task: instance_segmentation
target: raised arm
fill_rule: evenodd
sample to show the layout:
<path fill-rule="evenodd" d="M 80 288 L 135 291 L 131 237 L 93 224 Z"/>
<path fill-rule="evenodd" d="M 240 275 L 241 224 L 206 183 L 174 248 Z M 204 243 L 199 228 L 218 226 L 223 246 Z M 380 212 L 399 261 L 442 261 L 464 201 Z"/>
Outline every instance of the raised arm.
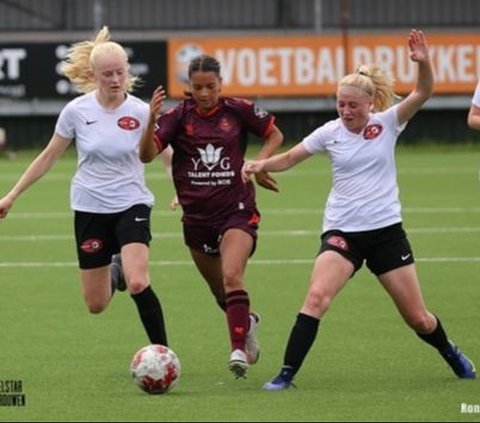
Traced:
<path fill-rule="evenodd" d="M 470 108 L 468 116 L 467 123 L 470 128 L 474 130 L 480 131 L 480 108 L 472 104 Z"/>
<path fill-rule="evenodd" d="M 32 162 L 18 181 L 6 196 L 0 199 L 0 219 L 5 218 L 16 200 L 22 193 L 48 172 L 70 144 L 71 140 L 66 139 L 55 133 L 46 147 Z"/>
<path fill-rule="evenodd" d="M 474 130 L 480 131 L 480 80 L 477 84 L 472 101 L 467 120 L 467 123 L 470 128 Z"/>
<path fill-rule="evenodd" d="M 410 33 L 408 42 L 410 51 L 410 59 L 418 64 L 417 79 L 415 87 L 407 97 L 398 104 L 398 116 L 399 124 L 403 124 L 412 118 L 421 107 L 431 96 L 433 92 L 434 80 L 433 71 L 426 40 L 422 31 L 412 29 Z"/>
<path fill-rule="evenodd" d="M 157 119 L 159 115 L 165 99 L 165 92 L 162 86 L 158 86 L 155 90 L 150 101 L 150 117 L 146 128 L 142 136 L 139 147 L 139 152 L 140 160 L 144 163 L 150 162 L 161 152 L 154 140 L 154 132 Z"/>

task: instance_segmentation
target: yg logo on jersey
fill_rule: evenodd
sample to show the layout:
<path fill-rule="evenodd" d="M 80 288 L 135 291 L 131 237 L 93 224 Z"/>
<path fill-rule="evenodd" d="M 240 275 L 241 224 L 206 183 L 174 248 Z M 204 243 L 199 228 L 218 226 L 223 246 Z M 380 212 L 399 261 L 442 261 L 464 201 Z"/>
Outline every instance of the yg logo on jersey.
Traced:
<path fill-rule="evenodd" d="M 197 151 L 200 153 L 201 159 L 205 167 L 210 171 L 219 163 L 221 158 L 220 154 L 224 147 L 215 148 L 212 144 L 208 144 L 205 149 L 197 148 Z"/>

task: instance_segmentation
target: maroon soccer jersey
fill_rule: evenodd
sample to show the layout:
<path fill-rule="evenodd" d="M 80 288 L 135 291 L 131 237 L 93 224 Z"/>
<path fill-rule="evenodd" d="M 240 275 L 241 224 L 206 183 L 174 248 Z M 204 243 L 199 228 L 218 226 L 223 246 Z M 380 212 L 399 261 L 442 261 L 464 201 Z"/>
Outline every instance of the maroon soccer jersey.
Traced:
<path fill-rule="evenodd" d="M 252 209 L 256 206 L 254 188 L 251 182 L 244 184 L 241 178 L 241 174 L 246 146 L 247 132 L 251 132 L 263 138 L 272 130 L 274 121 L 273 115 L 256 107 L 253 103 L 245 99 L 229 98 L 221 98 L 218 105 L 208 115 L 201 115 L 194 100 L 188 99 L 158 118 L 155 130 L 155 140 L 161 150 L 171 144 L 174 151 L 172 162 L 173 178 L 179 200 L 184 212 L 183 219 L 184 223 L 197 223 L 212 224 L 222 220 L 237 210 Z"/>

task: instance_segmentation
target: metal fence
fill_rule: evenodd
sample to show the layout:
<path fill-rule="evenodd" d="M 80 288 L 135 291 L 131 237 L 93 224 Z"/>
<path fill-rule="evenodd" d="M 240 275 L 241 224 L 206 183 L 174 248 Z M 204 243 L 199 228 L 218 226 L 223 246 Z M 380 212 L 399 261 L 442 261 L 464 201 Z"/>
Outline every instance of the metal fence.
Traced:
<path fill-rule="evenodd" d="M 186 30 L 204 31 L 221 30 L 235 31 L 248 30 L 273 31 L 296 30 L 318 32 L 336 30 L 346 23 L 353 29 L 367 29 L 417 26 L 422 27 L 477 27 L 480 23 L 480 1 L 475 0 L 275 0 L 0 0 L 0 32 L 42 31 L 80 31 L 98 28 L 103 24 L 108 24 L 112 29 L 129 31 L 144 30 L 175 31 Z"/>
<path fill-rule="evenodd" d="M 368 32 L 417 27 L 428 30 L 476 32 L 480 26 L 480 0 L 0 0 L 0 45 L 14 42 L 33 43 L 62 43 L 85 38 L 79 32 L 91 33 L 106 23 L 115 34 L 115 40 L 141 41 L 150 40 L 160 41 L 189 32 L 199 32 L 201 36 L 215 34 L 259 32 L 281 34 L 338 32 L 348 27 L 353 30 Z M 63 103 L 51 103 L 42 98 L 32 100 L 4 101 L 0 92 L 0 126 L 6 127 L 10 145 L 15 149 L 43 144 L 50 136 L 57 114 Z M 436 98 L 436 107 L 422 112 L 422 117 L 410 123 L 402 139 L 407 140 L 434 139 L 438 141 L 478 141 L 480 134 L 467 129 L 465 124 L 466 112 L 471 97 L 452 96 L 452 98 Z M 278 116 L 278 122 L 285 130 L 287 139 L 295 139 L 334 114 L 331 106 L 302 109 L 289 107 L 285 99 L 274 99 L 268 104 Z"/>

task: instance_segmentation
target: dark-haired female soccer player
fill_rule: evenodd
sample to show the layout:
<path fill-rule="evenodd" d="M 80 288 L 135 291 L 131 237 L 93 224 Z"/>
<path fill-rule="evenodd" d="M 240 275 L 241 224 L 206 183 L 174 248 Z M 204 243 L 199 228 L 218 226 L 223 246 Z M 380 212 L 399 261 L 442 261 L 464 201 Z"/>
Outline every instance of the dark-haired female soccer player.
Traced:
<path fill-rule="evenodd" d="M 250 313 L 250 299 L 245 287 L 244 276 L 248 259 L 255 250 L 260 215 L 256 207 L 254 187 L 252 183 L 243 184 L 241 174 L 246 146 L 246 135 L 250 132 L 264 139 L 264 145 L 256 158 L 268 158 L 282 143 L 283 135 L 275 125 L 273 116 L 250 101 L 239 98 L 221 97 L 222 80 L 219 62 L 211 56 L 202 55 L 193 59 L 189 65 L 190 96 L 173 109 L 158 117 L 162 100 L 160 92 L 154 92 L 151 102 L 151 116 L 149 125 L 140 145 L 140 158 L 147 163 L 168 146 L 173 147 L 172 174 L 179 202 L 183 210 L 183 226 L 184 240 L 199 271 L 208 284 L 220 307 L 226 312 L 231 344 L 229 367 L 236 377 L 245 377 L 248 366 L 258 360 L 259 351 L 255 333 L 259 318 L 256 313 Z M 266 173 L 260 172 L 256 182 L 269 189 L 277 190 L 276 182 Z"/>

